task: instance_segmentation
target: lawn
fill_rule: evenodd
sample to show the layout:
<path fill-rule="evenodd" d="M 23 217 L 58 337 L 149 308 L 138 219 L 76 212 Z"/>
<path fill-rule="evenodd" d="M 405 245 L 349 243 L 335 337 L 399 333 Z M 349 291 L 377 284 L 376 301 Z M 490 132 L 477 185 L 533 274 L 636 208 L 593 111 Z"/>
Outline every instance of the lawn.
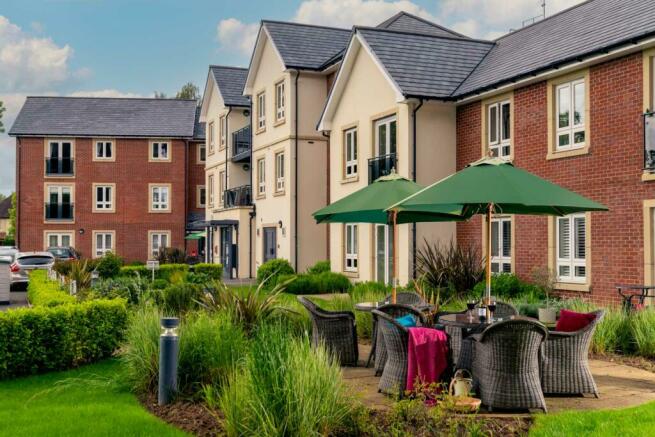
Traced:
<path fill-rule="evenodd" d="M 537 416 L 533 427 L 529 436 L 539 437 L 564 436 L 570 435 L 583 436 L 623 436 L 621 437 L 652 435 L 655 433 L 655 401 L 638 407 L 616 410 L 603 410 L 584 412 L 569 412 Z"/>
<path fill-rule="evenodd" d="M 0 435 L 23 436 L 55 435 L 60 436 L 78 436 L 83 435 L 110 436 L 182 436 L 186 434 L 166 424 L 146 411 L 139 403 L 135 396 L 123 389 L 119 388 L 114 378 L 120 371 L 120 363 L 115 360 L 109 360 L 72 371 L 58 372 L 0 382 Z"/>

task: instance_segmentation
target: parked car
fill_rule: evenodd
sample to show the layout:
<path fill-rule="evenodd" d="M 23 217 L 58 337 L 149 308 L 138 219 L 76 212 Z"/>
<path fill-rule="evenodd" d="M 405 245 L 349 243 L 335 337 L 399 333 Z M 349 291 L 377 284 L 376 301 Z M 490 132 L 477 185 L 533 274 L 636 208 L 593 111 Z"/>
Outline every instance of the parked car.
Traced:
<path fill-rule="evenodd" d="M 47 270 L 53 267 L 55 262 L 55 258 L 51 252 L 20 252 L 16 254 L 14 262 L 10 265 L 10 285 L 12 290 L 27 288 L 26 287 L 29 281 L 29 272 L 33 270 L 40 269 Z"/>
<path fill-rule="evenodd" d="M 16 254 L 20 251 L 15 247 L 3 246 L 4 247 L 0 247 L 0 259 L 8 260 L 11 263 L 13 263 L 15 259 Z"/>
<path fill-rule="evenodd" d="M 51 247 L 47 248 L 47 252 L 51 253 L 57 260 L 75 260 L 80 258 L 79 254 L 73 247 L 68 246 L 64 247 Z"/>

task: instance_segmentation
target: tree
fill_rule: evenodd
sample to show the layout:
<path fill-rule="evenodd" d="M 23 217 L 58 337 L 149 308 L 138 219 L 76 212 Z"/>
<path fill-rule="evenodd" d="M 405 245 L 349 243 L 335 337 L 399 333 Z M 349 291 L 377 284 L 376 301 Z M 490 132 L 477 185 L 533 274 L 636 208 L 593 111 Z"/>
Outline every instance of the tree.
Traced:
<path fill-rule="evenodd" d="M 167 98 L 166 94 L 162 92 L 154 91 L 154 98 L 157 99 L 165 99 Z"/>
<path fill-rule="evenodd" d="M 16 214 L 17 208 L 16 193 L 12 193 L 11 207 L 9 211 L 9 225 L 7 234 L 11 239 L 15 239 L 16 229 Z"/>
<path fill-rule="evenodd" d="M 181 99 L 191 99 L 196 100 L 200 99 L 200 93 L 199 89 L 196 85 L 191 82 L 184 84 L 178 93 L 176 94 L 176 98 Z"/>
<path fill-rule="evenodd" d="M 4 133 L 5 131 L 4 126 L 2 122 L 2 116 L 6 109 L 2 101 L 0 101 L 0 133 Z"/>
<path fill-rule="evenodd" d="M 6 199 L 6 195 L 5 195 L 2 193 L 0 193 L 0 202 L 1 202 Z"/>

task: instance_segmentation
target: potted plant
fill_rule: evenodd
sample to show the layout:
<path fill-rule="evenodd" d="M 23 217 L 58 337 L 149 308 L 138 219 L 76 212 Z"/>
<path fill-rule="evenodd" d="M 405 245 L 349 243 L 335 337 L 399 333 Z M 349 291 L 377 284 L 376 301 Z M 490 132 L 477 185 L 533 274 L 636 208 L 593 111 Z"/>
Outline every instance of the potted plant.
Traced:
<path fill-rule="evenodd" d="M 545 299 L 542 305 L 538 309 L 538 318 L 541 323 L 548 324 L 552 324 L 556 323 L 557 315 L 559 309 L 556 301 L 551 299 L 551 294 L 553 290 L 556 279 L 554 273 L 546 267 L 536 268 L 533 272 L 533 282 L 545 293 Z"/>

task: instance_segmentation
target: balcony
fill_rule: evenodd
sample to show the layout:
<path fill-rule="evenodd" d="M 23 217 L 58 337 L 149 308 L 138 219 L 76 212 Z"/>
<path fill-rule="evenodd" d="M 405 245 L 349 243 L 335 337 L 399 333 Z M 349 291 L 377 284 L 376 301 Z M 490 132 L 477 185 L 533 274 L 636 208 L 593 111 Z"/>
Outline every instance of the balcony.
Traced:
<path fill-rule="evenodd" d="M 46 158 L 45 161 L 46 175 L 49 176 L 57 175 L 66 176 L 70 176 L 74 175 L 74 158 L 64 157 L 66 158 Z"/>
<path fill-rule="evenodd" d="M 249 161 L 250 157 L 251 149 L 251 126 L 247 126 L 237 131 L 232 133 L 232 158 L 231 158 L 233 162 L 242 162 Z"/>
<path fill-rule="evenodd" d="M 649 112 L 644 114 L 644 170 L 651 172 L 655 172 L 655 112 Z"/>
<path fill-rule="evenodd" d="M 392 169 L 397 170 L 397 161 L 395 152 L 390 154 L 382 155 L 368 160 L 368 166 L 369 184 L 381 177 L 390 174 Z"/>
<path fill-rule="evenodd" d="M 228 208 L 246 206 L 251 206 L 251 185 L 245 185 L 238 187 L 232 188 L 224 191 L 224 207 Z"/>
<path fill-rule="evenodd" d="M 73 220 L 74 216 L 74 205 L 71 203 L 45 203 L 45 220 L 59 220 L 64 221 L 69 220 Z"/>

